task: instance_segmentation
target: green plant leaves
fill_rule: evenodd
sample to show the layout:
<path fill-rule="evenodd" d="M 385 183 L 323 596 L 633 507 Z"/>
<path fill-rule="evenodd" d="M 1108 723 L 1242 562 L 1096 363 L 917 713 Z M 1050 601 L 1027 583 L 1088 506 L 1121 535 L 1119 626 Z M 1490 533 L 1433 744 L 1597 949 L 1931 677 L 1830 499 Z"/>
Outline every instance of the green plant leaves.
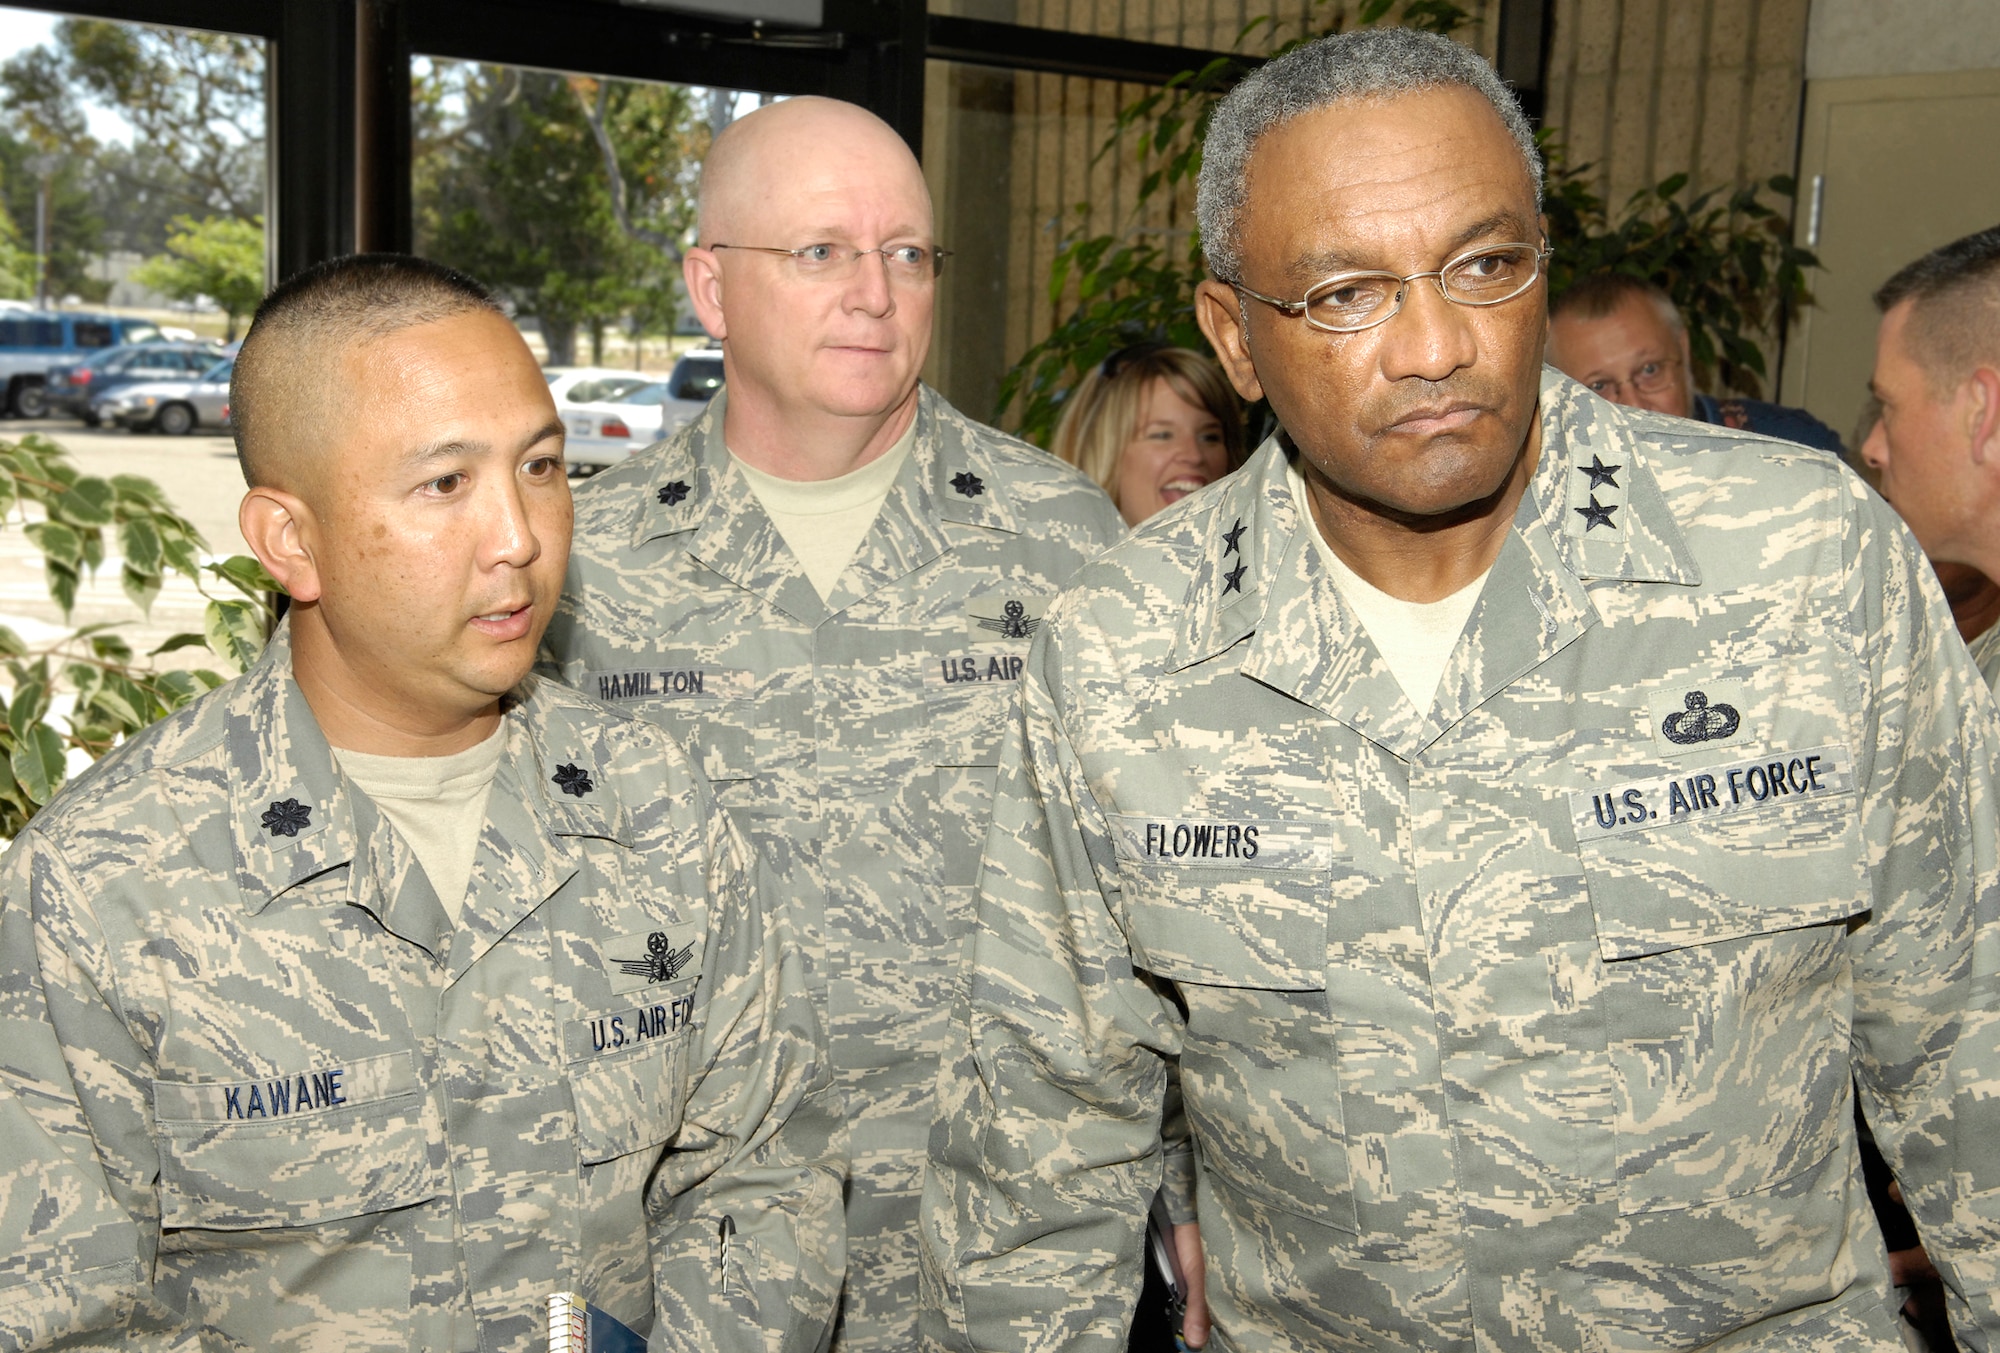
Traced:
<path fill-rule="evenodd" d="M 45 805 L 63 781 L 66 770 L 66 754 L 62 739 L 47 724 L 34 724 L 14 745 L 9 759 L 12 775 L 33 806 Z"/>
<path fill-rule="evenodd" d="M 237 555 L 206 566 L 206 571 L 226 581 L 253 600 L 261 602 L 266 595 L 283 591 L 282 587 L 253 556 Z"/>
<path fill-rule="evenodd" d="M 205 543 L 192 524 L 175 512 L 157 485 L 136 475 L 102 477 L 80 474 L 61 446 L 37 434 L 0 443 L 0 529 L 13 519 L 41 555 L 49 594 L 67 616 L 74 608 L 83 575 L 107 561 L 107 544 L 118 552 L 123 593 L 143 613 L 160 594 L 169 573 L 177 573 L 201 588 L 204 579 L 220 579 L 234 595 L 209 599 L 202 633 L 175 634 L 142 659 L 116 630 L 124 621 L 99 622 L 33 647 L 17 631 L 0 625 L 0 653 L 6 677 L 0 683 L 0 836 L 14 836 L 61 785 L 72 748 L 97 758 L 163 715 L 223 683 L 225 677 L 210 669 L 157 671 L 151 660 L 189 648 L 209 648 L 231 671 L 241 671 L 261 653 L 270 619 L 268 599 L 278 584 L 247 555 L 203 565 Z M 67 733 L 49 722 L 60 693 L 68 704 Z"/>
<path fill-rule="evenodd" d="M 208 647 L 238 672 L 247 670 L 264 648 L 264 624 L 261 609 L 253 603 L 233 600 L 217 600 L 209 602 L 204 615 L 204 632 Z"/>

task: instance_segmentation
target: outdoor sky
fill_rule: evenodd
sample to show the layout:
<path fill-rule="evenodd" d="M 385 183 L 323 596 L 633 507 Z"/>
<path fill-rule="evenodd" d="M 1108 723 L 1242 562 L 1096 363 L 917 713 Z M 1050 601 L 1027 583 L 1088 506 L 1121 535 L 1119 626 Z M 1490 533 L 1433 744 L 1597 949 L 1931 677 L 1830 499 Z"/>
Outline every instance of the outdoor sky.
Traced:
<path fill-rule="evenodd" d="M 0 64 L 21 51 L 50 41 L 58 14 L 0 5 Z M 130 126 L 116 111 L 86 103 L 84 109 L 91 133 L 101 141 L 130 142 Z"/>

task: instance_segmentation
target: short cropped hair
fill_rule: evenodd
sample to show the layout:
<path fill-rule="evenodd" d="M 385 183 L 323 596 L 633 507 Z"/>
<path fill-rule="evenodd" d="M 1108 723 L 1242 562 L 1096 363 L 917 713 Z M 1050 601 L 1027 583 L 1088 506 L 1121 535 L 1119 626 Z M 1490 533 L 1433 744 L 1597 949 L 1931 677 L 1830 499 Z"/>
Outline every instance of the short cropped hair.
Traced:
<path fill-rule="evenodd" d="M 1875 293 L 1874 302 L 1883 313 L 1908 300 L 1914 302 L 1907 331 L 1912 356 L 1925 373 L 1934 392 L 1941 393 L 1958 386 L 1977 366 L 2000 359 L 2000 226 L 1994 226 L 1939 247 L 1895 273 Z"/>
<path fill-rule="evenodd" d="M 1576 281 L 1551 300 L 1550 320 L 1568 317 L 1588 320 L 1605 318 L 1615 313 L 1632 299 L 1643 298 L 1654 304 L 1677 330 L 1685 329 L 1685 322 L 1670 295 L 1660 286 L 1646 279 L 1623 273 L 1598 272 Z"/>
<path fill-rule="evenodd" d="M 1185 401 L 1212 414 L 1221 423 L 1229 470 L 1239 469 L 1245 458 L 1244 416 L 1241 402 L 1215 361 L 1192 350 L 1156 343 L 1124 349 L 1090 370 L 1070 394 L 1054 437 L 1053 453 L 1085 473 L 1115 499 L 1120 455 L 1137 430 L 1145 399 L 1154 382 L 1163 380 Z"/>
<path fill-rule="evenodd" d="M 1207 264 L 1216 278 L 1233 280 L 1241 277 L 1240 215 L 1247 197 L 1248 166 L 1254 146 L 1265 133 L 1298 116 L 1343 101 L 1387 98 L 1454 85 L 1472 90 L 1488 101 L 1518 146 L 1540 207 L 1545 175 L 1532 128 L 1515 97 L 1483 58 L 1451 39 L 1435 34 L 1394 27 L 1335 34 L 1298 48 L 1253 72 L 1217 105 L 1207 131 L 1197 189 L 1197 217 Z"/>
<path fill-rule="evenodd" d="M 235 361 L 230 388 L 230 419 L 240 467 L 249 486 L 281 483 L 278 441 L 285 435 L 286 405 L 327 378 L 348 346 L 477 309 L 503 313 L 490 291 L 466 273 L 424 259 L 396 254 L 377 253 L 346 256 L 309 267 L 280 284 L 260 303 Z"/>

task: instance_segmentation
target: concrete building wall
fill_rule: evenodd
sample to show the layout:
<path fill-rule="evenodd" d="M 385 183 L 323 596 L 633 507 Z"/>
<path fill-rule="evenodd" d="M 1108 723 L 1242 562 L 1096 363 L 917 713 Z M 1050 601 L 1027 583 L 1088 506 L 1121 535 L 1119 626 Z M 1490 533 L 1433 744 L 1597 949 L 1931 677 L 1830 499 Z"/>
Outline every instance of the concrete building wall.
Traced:
<path fill-rule="evenodd" d="M 1066 238 L 1111 233 L 1131 240 L 1149 236 L 1184 249 L 1192 224 L 1192 184 L 1136 207 L 1144 172 L 1125 147 L 1101 154 L 1121 109 L 1150 92 L 1149 86 L 931 62 L 926 77 L 925 170 L 937 209 L 941 242 L 957 251 L 940 291 L 937 330 L 927 378 L 975 417 L 992 417 L 1002 374 L 1076 305 L 1075 287 L 1052 299 L 1048 287 L 1056 251 Z M 949 0 L 943 4 L 931 8 L 968 17 L 1214 50 L 1240 49 L 1258 54 L 1336 23 L 1351 27 L 1363 0 Z M 1458 36 L 1490 58 L 1498 35 L 1496 0 L 1458 0 L 1475 17 Z M 1267 13 L 1275 20 L 1244 35 L 1245 25 Z"/>
<path fill-rule="evenodd" d="M 1813 0 L 1805 61 L 1807 79 L 1925 74 L 1969 70 L 2000 69 L 2000 5 L 1991 0 Z"/>
<path fill-rule="evenodd" d="M 1688 172 L 1694 191 L 1730 187 L 1794 172 L 1811 0 L 1558 0 L 1551 47 L 1546 119 L 1564 145 L 1570 164 L 1592 166 L 1594 184 L 1615 210 L 1630 194 L 1679 172 Z M 1848 0 L 1856 8 L 1888 8 L 1879 0 Z M 1960 0 L 1966 5 L 1992 4 L 1992 0 Z"/>

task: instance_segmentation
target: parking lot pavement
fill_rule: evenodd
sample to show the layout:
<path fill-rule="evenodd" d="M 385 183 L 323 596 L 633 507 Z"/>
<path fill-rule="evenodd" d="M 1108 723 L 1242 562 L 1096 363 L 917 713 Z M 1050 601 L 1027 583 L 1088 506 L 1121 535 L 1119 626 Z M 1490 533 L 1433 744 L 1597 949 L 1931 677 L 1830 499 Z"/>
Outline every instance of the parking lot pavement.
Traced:
<path fill-rule="evenodd" d="M 76 421 L 0 419 L 0 440 L 14 440 L 34 430 L 67 448 L 80 472 L 104 477 L 135 474 L 159 483 L 172 507 L 196 526 L 216 557 L 248 552 L 235 521 L 243 486 L 229 436 L 195 435 L 178 438 L 85 427 Z M 119 632 L 142 654 L 177 632 L 201 630 L 205 598 L 185 579 L 170 578 L 145 617 L 121 590 L 119 562 L 114 556 L 79 588 L 76 608 L 67 622 L 48 593 L 40 555 L 23 536 L 18 509 L 0 528 L 0 622 L 15 628 L 30 645 L 47 642 L 76 627 L 101 622 L 123 622 Z M 216 666 L 217 660 L 203 649 L 185 649 L 156 660 L 162 667 Z M 217 579 L 209 590 L 220 597 L 237 595 Z M 115 551 L 115 537 L 107 537 L 107 545 Z"/>

